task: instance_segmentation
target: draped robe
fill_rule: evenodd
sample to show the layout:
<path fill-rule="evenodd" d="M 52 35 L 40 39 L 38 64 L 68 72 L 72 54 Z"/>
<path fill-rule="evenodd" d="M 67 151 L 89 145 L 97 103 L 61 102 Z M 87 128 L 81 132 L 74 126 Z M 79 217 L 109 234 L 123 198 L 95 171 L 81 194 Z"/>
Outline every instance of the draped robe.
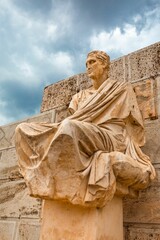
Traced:
<path fill-rule="evenodd" d="M 155 176 L 155 171 L 148 156 L 143 153 L 140 148 L 145 142 L 143 121 L 131 84 L 124 82 L 119 82 L 108 79 L 96 90 L 88 89 L 82 91 L 74 96 L 70 104 L 70 109 L 75 113 L 59 123 L 23 123 L 18 126 L 16 130 L 16 145 L 19 161 L 20 170 L 25 179 L 30 191 L 31 196 L 47 199 L 66 201 L 75 204 L 92 207 L 102 207 L 113 198 L 114 194 L 123 196 L 128 195 L 134 195 L 137 191 L 146 187 Z"/>

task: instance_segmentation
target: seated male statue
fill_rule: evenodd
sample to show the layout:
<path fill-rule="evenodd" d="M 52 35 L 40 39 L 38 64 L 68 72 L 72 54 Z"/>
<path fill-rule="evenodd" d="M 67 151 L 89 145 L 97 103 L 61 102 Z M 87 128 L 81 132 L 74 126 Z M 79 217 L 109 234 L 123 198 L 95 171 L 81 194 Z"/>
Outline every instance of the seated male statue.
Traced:
<path fill-rule="evenodd" d="M 110 58 L 104 51 L 93 51 L 88 54 L 86 63 L 87 73 L 92 80 L 93 86 L 74 95 L 70 104 L 69 108 L 72 114 L 60 123 L 22 123 L 16 129 L 16 147 L 19 159 L 19 164 L 21 172 L 25 179 L 32 196 L 47 199 L 66 201 L 75 204 L 92 207 L 103 207 L 106 203 L 112 199 L 115 194 L 122 196 L 129 195 L 134 195 L 137 191 L 146 187 L 155 176 L 155 171 L 148 157 L 139 148 L 145 144 L 143 121 L 136 99 L 134 92 L 130 83 L 120 81 L 116 81 L 109 78 Z"/>

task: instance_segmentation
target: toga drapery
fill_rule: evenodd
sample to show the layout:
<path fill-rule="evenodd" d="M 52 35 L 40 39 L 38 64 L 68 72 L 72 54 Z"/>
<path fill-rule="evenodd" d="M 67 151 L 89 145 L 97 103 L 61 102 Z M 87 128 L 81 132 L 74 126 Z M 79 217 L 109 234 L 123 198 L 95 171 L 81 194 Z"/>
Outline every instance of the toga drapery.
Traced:
<path fill-rule="evenodd" d="M 114 194 L 125 195 L 130 195 L 136 191 L 145 188 L 155 176 L 155 172 L 148 157 L 139 148 L 145 144 L 143 122 L 131 84 L 108 79 L 96 90 L 88 89 L 80 92 L 74 96 L 69 107 L 75 113 L 59 123 L 23 123 L 18 126 L 16 130 L 16 147 L 19 158 L 19 163 L 22 175 L 24 176 L 32 196 L 48 199 L 58 199 L 85 206 L 91 206 L 101 207 L 113 198 Z"/>

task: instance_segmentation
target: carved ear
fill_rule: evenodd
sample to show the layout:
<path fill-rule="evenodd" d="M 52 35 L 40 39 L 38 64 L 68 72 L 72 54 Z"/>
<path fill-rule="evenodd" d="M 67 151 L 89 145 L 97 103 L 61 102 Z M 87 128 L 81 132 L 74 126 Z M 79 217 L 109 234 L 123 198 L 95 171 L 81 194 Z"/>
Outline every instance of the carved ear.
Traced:
<path fill-rule="evenodd" d="M 103 62 L 102 63 L 103 69 L 107 69 L 108 67 L 107 68 L 107 63 Z"/>

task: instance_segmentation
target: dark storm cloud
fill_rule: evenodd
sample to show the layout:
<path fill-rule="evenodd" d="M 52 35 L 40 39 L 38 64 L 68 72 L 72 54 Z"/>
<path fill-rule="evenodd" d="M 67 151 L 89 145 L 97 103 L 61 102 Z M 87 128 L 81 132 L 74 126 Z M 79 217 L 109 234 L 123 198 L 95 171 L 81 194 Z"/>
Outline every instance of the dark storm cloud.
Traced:
<path fill-rule="evenodd" d="M 80 0 L 74 0 L 73 3 L 79 15 L 79 20 L 85 22 L 88 27 L 90 26 L 93 28 L 99 27 L 102 28 L 110 28 L 110 29 L 118 25 L 120 25 L 127 21 L 131 21 L 132 17 L 137 13 L 142 14 L 148 9 L 154 8 L 156 4 L 157 1 L 147 0 L 134 1 L 132 0 L 123 0 L 119 1 L 115 0 L 107 1 L 103 0 L 95 1 L 90 0 L 88 1 L 83 0 L 79 1 Z"/>
<path fill-rule="evenodd" d="M 71 31 L 66 31 L 65 35 L 58 39 L 58 41 L 48 43 L 48 46 L 44 46 L 50 51 L 53 51 L 53 49 L 64 51 L 71 51 L 79 53 L 84 46 L 86 46 L 86 52 L 88 49 L 86 44 L 90 44 L 86 41 L 93 31 L 99 31 L 104 30 L 108 31 L 112 30 L 116 26 L 120 27 L 123 33 L 123 26 L 126 22 L 131 23 L 133 22 L 133 18 L 136 14 L 140 14 L 143 18 L 137 25 L 137 31 L 142 29 L 145 23 L 145 19 L 144 14 L 148 9 L 154 9 L 158 1 L 156 0 L 142 0 L 138 1 L 128 0 L 120 0 L 122 1 L 112 0 L 109 1 L 103 0 L 96 1 L 92 0 L 60 0 L 62 1 L 48 0 L 45 1 L 41 0 L 14 0 L 15 4 L 19 7 L 24 11 L 28 11 L 32 17 L 37 14 L 41 14 L 41 17 L 44 17 L 45 20 L 49 19 L 57 24 L 59 31 L 62 31 L 62 24 L 60 20 L 61 16 L 63 13 L 71 16 L 72 22 Z M 67 22 L 64 22 L 64 28 L 67 28 Z"/>
<path fill-rule="evenodd" d="M 120 56 L 136 49 L 144 44 L 149 44 L 154 42 L 157 37 L 158 21 L 156 9 L 158 5 L 158 0 L 143 0 L 135 1 L 127 0 L 115 1 L 101 0 L 97 1 L 93 0 L 6 0 L 0 2 L 0 50 L 1 54 L 0 59 L 0 125 L 15 120 L 31 115 L 39 111 L 43 92 L 43 88 L 47 85 L 72 75 L 85 71 L 85 58 L 87 53 L 94 48 L 101 48 L 102 50 L 109 51 L 112 59 Z M 152 9 L 156 12 L 151 14 Z M 145 14 L 149 12 L 150 15 Z"/>
<path fill-rule="evenodd" d="M 46 18 L 50 17 L 51 9 L 54 13 L 58 9 L 65 10 L 67 5 L 71 5 L 70 12 L 67 14 L 72 14 L 74 21 L 74 31 L 76 32 L 80 30 L 77 26 L 80 26 L 82 31 L 82 29 L 90 31 L 92 29 L 99 28 L 106 28 L 110 29 L 118 25 L 120 25 L 127 21 L 130 22 L 133 16 L 138 13 L 143 15 L 146 10 L 154 8 L 158 4 L 158 0 L 139 0 L 141 1 L 125 0 L 118 1 L 116 0 L 101 0 L 97 1 L 91 0 L 85 1 L 87 0 L 62 0 L 58 1 L 52 0 L 14 0 L 14 3 L 19 7 L 26 11 L 28 11 L 32 14 L 40 13 L 46 16 Z M 88 34 L 85 31 L 84 34 Z"/>
<path fill-rule="evenodd" d="M 37 14 L 47 15 L 50 11 L 52 7 L 52 0 L 13 0 L 14 3 L 20 8 L 28 12 L 34 13 Z"/>
<path fill-rule="evenodd" d="M 35 108 L 39 113 L 40 108 L 40 104 L 42 99 L 43 87 L 41 86 L 38 88 L 27 89 L 24 85 L 21 84 L 15 85 L 14 81 L 10 82 L 7 83 L 9 84 L 5 84 L 3 81 L 1 84 L 1 98 L 2 102 L 3 100 L 8 104 L 4 107 L 3 111 L 6 117 L 10 118 L 8 119 L 12 118 L 12 116 L 20 115 L 22 117 L 27 115 L 31 115 L 35 114 Z"/>

